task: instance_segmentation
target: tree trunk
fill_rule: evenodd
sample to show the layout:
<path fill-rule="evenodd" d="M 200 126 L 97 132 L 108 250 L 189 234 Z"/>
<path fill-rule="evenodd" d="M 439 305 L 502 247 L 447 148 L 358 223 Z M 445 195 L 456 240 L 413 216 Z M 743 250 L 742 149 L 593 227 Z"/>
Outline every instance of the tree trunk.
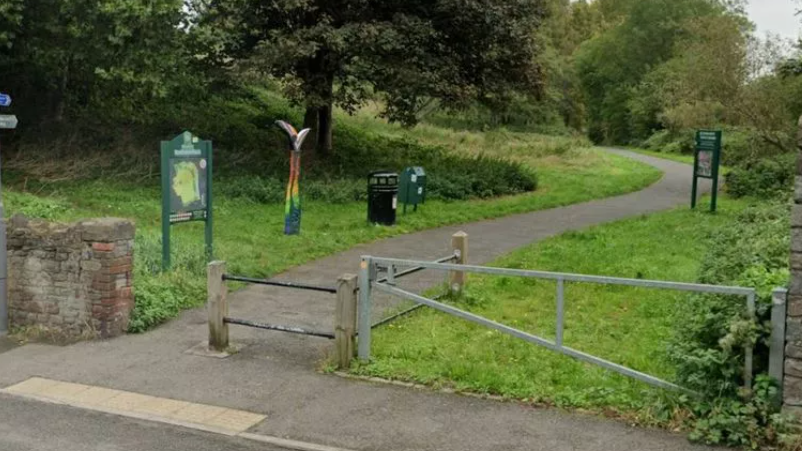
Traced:
<path fill-rule="evenodd" d="M 315 107 L 307 106 L 304 118 L 303 129 L 308 128 L 312 130 L 304 142 L 302 147 L 305 154 L 312 154 L 313 156 L 317 146 L 317 136 L 319 125 L 319 109 Z"/>
<path fill-rule="evenodd" d="M 333 106 L 330 104 L 319 109 L 319 115 L 317 139 L 317 150 L 322 155 L 330 155 L 332 151 L 333 147 L 332 130 L 333 132 L 333 118 L 332 114 Z"/>
<path fill-rule="evenodd" d="M 55 101 L 53 107 L 53 121 L 58 124 L 62 123 L 64 119 L 66 102 L 65 98 L 68 85 L 69 69 L 69 65 L 63 73 L 59 82 L 59 87 L 55 97 Z"/>

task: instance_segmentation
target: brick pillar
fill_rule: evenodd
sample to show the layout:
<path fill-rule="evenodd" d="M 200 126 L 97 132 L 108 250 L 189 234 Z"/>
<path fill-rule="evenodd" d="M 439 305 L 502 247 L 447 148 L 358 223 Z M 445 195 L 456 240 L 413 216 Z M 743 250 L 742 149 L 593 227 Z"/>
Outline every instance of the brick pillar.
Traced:
<path fill-rule="evenodd" d="M 125 333 L 128 326 L 129 316 L 134 305 L 133 290 L 133 251 L 134 229 L 132 222 L 113 218 L 81 222 L 82 238 L 90 250 L 89 257 L 84 263 L 93 270 L 89 298 L 92 303 L 92 316 L 93 328 L 104 338 L 116 336 Z"/>
<path fill-rule="evenodd" d="M 791 229 L 791 252 L 790 257 L 791 277 L 787 303 L 786 324 L 786 338 L 783 391 L 783 404 L 784 410 L 802 417 L 802 118 L 800 118 L 798 140 L 798 160 L 795 185 L 794 202 L 792 208 Z"/>

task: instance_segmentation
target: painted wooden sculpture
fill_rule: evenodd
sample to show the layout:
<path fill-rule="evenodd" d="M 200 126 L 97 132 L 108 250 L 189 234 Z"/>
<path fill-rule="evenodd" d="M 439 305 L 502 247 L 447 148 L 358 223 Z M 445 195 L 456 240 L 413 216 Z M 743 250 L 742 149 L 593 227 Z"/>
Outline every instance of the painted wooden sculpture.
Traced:
<path fill-rule="evenodd" d="M 288 136 L 290 145 L 290 174 L 286 194 L 285 217 L 285 228 L 284 233 L 287 235 L 295 235 L 300 233 L 301 217 L 301 209 L 299 191 L 300 165 L 301 149 L 303 142 L 310 130 L 311 129 L 304 129 L 299 132 L 290 124 L 280 120 L 275 123 L 286 132 Z"/>

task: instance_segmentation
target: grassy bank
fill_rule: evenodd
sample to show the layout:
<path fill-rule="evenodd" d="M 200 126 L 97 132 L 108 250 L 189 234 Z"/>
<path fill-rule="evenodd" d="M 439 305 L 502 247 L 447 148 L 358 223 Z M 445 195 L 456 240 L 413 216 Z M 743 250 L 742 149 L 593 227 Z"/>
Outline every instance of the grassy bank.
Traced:
<path fill-rule="evenodd" d="M 373 341 L 375 361 L 355 369 L 359 373 L 570 407 L 611 409 L 629 414 L 649 415 L 646 408 L 664 394 L 644 384 L 431 310 L 425 309 L 376 331 Z M 731 221 L 744 206 L 741 201 L 724 200 L 718 215 L 680 209 L 565 234 L 522 249 L 494 262 L 492 266 L 675 281 L 695 281 L 710 232 Z M 658 290 L 571 283 L 566 286 L 565 345 L 668 380 L 674 380 L 674 370 L 668 360 L 666 346 L 671 336 L 672 315 L 680 303 L 689 301 L 687 295 Z M 511 326 L 552 339 L 555 334 L 555 282 L 507 277 L 471 276 L 465 298 L 451 301 L 470 311 Z"/>
<path fill-rule="evenodd" d="M 215 166 L 222 166 L 215 181 L 215 257 L 228 261 L 231 271 L 256 276 L 269 276 L 296 265 L 349 248 L 354 245 L 423 229 L 555 207 L 635 191 L 659 180 L 660 172 L 647 165 L 591 148 L 585 139 L 500 131 L 488 132 L 461 132 L 425 124 L 410 130 L 379 120 L 368 110 L 353 117 L 337 114 L 336 153 L 329 161 L 317 160 L 313 171 L 305 171 L 300 183 L 303 206 L 302 235 L 293 237 L 283 236 L 283 180 L 286 168 L 269 164 L 286 165 L 286 155 L 273 151 L 263 159 L 249 147 L 244 147 L 239 161 L 232 141 L 223 140 Z M 57 171 L 35 162 L 25 165 L 24 152 L 6 175 L 6 212 L 63 221 L 102 216 L 132 217 L 137 223 L 135 274 L 136 309 L 131 330 L 142 331 L 177 315 L 183 309 L 199 305 L 204 300 L 204 265 L 202 224 L 184 224 L 174 227 L 174 272 L 160 275 L 160 195 L 157 172 L 142 172 L 143 164 L 128 174 L 78 171 L 74 178 L 57 176 L 74 173 L 63 168 Z M 364 195 L 364 173 L 381 165 L 397 169 L 427 160 L 431 186 L 439 186 L 440 192 L 415 213 L 400 217 L 395 227 L 378 227 L 366 224 L 366 201 L 352 201 Z M 275 131 L 261 127 L 245 127 L 251 121 L 269 122 L 256 106 L 270 106 L 270 113 L 280 117 L 299 114 L 286 101 L 264 90 L 257 90 L 253 106 L 225 119 L 248 137 L 261 137 L 278 150 L 284 145 L 273 142 Z M 536 173 L 537 190 L 521 194 L 500 196 L 496 193 L 521 191 L 515 187 L 520 174 Z M 208 125 L 208 134 L 227 136 Z M 83 169 L 92 165 L 73 163 Z M 267 163 L 266 172 L 256 170 Z M 245 146 L 250 139 L 239 140 Z"/>
<path fill-rule="evenodd" d="M 366 207 L 364 203 L 331 204 L 319 201 L 304 202 L 303 235 L 290 238 L 283 235 L 283 205 L 255 203 L 222 195 L 215 197 L 215 239 L 216 257 L 228 261 L 232 271 L 257 276 L 268 276 L 293 266 L 352 247 L 357 244 L 428 228 L 559 206 L 636 190 L 655 181 L 660 175 L 650 167 L 591 149 L 577 150 L 574 158 L 552 159 L 540 169 L 540 187 L 537 192 L 485 200 L 430 201 L 416 213 L 400 217 L 396 227 L 377 227 L 366 224 Z M 158 189 L 105 180 L 76 183 L 49 184 L 46 191 L 35 194 L 11 190 L 6 192 L 6 210 L 9 215 L 19 213 L 56 220 L 73 220 L 86 217 L 115 216 L 135 219 L 138 228 L 135 290 L 137 301 L 134 330 L 146 329 L 174 316 L 182 309 L 199 305 L 203 299 L 203 278 L 202 233 L 200 223 L 174 227 L 176 271 L 163 275 L 157 273 L 160 251 L 160 194 Z"/>

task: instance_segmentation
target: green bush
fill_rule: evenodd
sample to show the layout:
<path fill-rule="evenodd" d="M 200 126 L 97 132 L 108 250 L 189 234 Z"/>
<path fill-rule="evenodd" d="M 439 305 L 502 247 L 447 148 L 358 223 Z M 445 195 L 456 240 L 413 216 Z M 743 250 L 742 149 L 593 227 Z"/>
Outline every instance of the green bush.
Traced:
<path fill-rule="evenodd" d="M 778 157 L 766 158 L 734 168 L 726 177 L 726 185 L 728 193 L 735 197 L 751 196 L 766 197 L 782 196 L 788 193 L 793 186 L 796 166 L 796 154 L 788 154 Z"/>
<path fill-rule="evenodd" d="M 176 270 L 160 274 L 136 273 L 135 306 L 129 322 L 128 333 L 141 333 L 177 316 L 182 310 L 199 305 L 205 298 L 205 286 L 203 278 L 198 277 L 183 270 Z"/>
<path fill-rule="evenodd" d="M 302 174 L 301 189 L 302 198 L 312 200 L 324 200 L 334 203 L 342 203 L 366 200 L 367 173 L 379 170 L 401 171 L 408 166 L 423 166 L 428 174 L 428 199 L 459 200 L 471 198 L 485 198 L 522 193 L 536 190 L 537 178 L 535 173 L 521 164 L 507 160 L 480 155 L 475 157 L 456 155 L 440 147 L 423 145 L 414 141 L 383 137 L 369 132 L 342 127 L 338 132 L 338 150 L 329 158 L 317 162 L 307 173 Z M 260 203 L 284 202 L 286 179 L 283 174 L 262 176 L 254 175 L 224 176 L 225 181 L 216 185 L 224 196 L 243 198 Z"/>
<path fill-rule="evenodd" d="M 730 224 L 713 234 L 697 280 L 699 283 L 753 287 L 757 289 L 757 322 L 753 323 L 745 315 L 745 301 L 743 296 L 707 294 L 692 296 L 676 314 L 674 337 L 668 352 L 677 369 L 677 375 L 682 385 L 704 394 L 704 399 L 692 401 L 694 438 L 713 444 L 755 447 L 775 440 L 783 424 L 771 405 L 775 393 L 766 378 L 759 376 L 754 394 L 745 394 L 739 389 L 743 384 L 744 348 L 755 345 L 754 368 L 756 374 L 764 374 L 768 365 L 768 343 L 770 331 L 771 290 L 787 285 L 789 276 L 788 251 L 790 245 L 789 206 L 783 202 L 772 202 L 749 208 L 741 213 L 734 224 Z"/>
<path fill-rule="evenodd" d="M 203 247 L 193 243 L 187 243 L 175 236 L 172 248 L 172 268 L 170 272 L 161 273 L 161 237 L 155 230 L 145 232 L 138 232 L 135 238 L 136 252 L 134 275 L 136 283 L 134 292 L 135 305 L 130 318 L 128 331 L 132 333 L 144 332 L 178 315 L 182 310 L 199 305 L 205 298 L 205 284 L 203 275 L 206 267 L 206 259 Z"/>
<path fill-rule="evenodd" d="M 781 154 L 778 149 L 770 145 L 754 131 L 737 128 L 728 128 L 723 131 L 722 151 L 721 156 L 723 165 L 734 167 L 749 165 L 766 158 L 776 158 Z M 640 144 L 640 146 L 652 151 L 683 154 L 693 154 L 695 147 L 695 136 L 696 130 L 686 129 L 688 130 L 674 131 L 664 129 L 656 132 Z"/>
<path fill-rule="evenodd" d="M 675 132 L 667 130 L 661 130 L 656 132 L 641 144 L 646 149 L 660 152 L 682 154 L 692 154 L 694 150 L 694 131 L 689 131 Z"/>
<path fill-rule="evenodd" d="M 755 380 L 754 394 L 748 402 L 737 399 L 723 399 L 713 402 L 702 401 L 692 404 L 692 412 L 695 418 L 689 438 L 695 441 L 702 441 L 711 445 L 721 445 L 738 446 L 750 449 L 778 449 L 774 446 L 781 444 L 791 429 L 792 424 L 790 420 L 779 413 L 775 402 L 780 393 L 775 382 L 766 376 L 760 376 Z"/>
<path fill-rule="evenodd" d="M 503 159 L 484 156 L 472 157 L 452 154 L 442 147 L 425 145 L 407 140 L 388 138 L 361 131 L 345 129 L 339 136 L 340 149 L 329 163 L 335 166 L 342 176 L 364 179 L 368 172 L 376 170 L 388 170 L 399 171 L 408 166 L 424 166 L 428 175 L 430 198 L 453 199 L 482 198 L 521 193 L 535 190 L 537 186 L 537 178 L 533 171 L 518 163 Z M 369 143 L 371 147 L 366 147 L 364 143 Z"/>

